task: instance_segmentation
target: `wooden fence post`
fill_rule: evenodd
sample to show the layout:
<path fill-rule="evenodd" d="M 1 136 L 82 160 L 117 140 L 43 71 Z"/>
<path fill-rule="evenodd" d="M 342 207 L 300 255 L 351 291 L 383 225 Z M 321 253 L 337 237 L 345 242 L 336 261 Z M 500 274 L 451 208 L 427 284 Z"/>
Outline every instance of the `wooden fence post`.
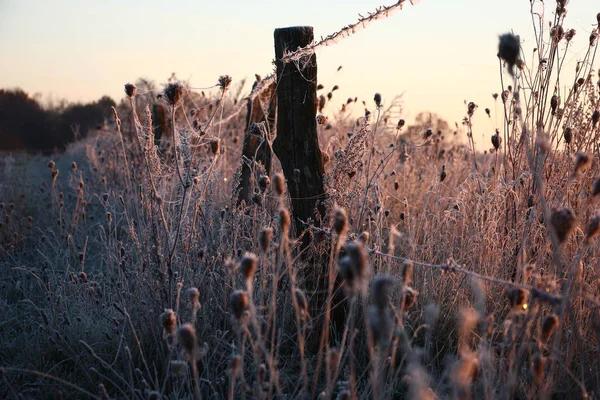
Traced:
<path fill-rule="evenodd" d="M 276 64 L 277 112 L 277 135 L 273 144 L 273 149 L 281 163 L 291 198 L 296 234 L 300 235 L 305 228 L 297 218 L 307 221 L 311 217 L 317 227 L 325 216 L 325 192 L 323 183 L 324 165 L 318 141 L 316 116 L 318 101 L 316 93 L 317 83 L 317 63 L 315 54 L 307 56 L 301 60 L 299 64 L 293 63 L 284 64 L 281 60 L 285 51 L 293 51 L 300 47 L 310 44 L 313 40 L 313 28 L 304 26 L 275 29 L 274 33 Z M 310 238 L 305 236 L 302 243 L 306 246 L 310 243 Z M 315 207 L 320 215 L 314 215 Z"/>

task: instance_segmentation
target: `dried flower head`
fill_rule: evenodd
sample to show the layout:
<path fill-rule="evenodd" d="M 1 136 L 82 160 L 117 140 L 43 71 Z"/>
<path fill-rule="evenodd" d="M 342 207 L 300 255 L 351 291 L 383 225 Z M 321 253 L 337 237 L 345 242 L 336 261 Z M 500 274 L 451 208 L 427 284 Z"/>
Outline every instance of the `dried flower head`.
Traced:
<path fill-rule="evenodd" d="M 178 81 L 173 83 L 169 83 L 163 91 L 163 95 L 167 100 L 170 105 L 175 106 L 182 100 L 184 92 L 184 88 Z"/>
<path fill-rule="evenodd" d="M 278 196 L 282 196 L 284 192 L 285 188 L 285 180 L 284 176 L 280 173 L 273 175 L 273 184 L 275 191 L 276 192 Z"/>
<path fill-rule="evenodd" d="M 178 328 L 177 333 L 178 341 L 183 347 L 189 355 L 195 355 L 196 337 L 196 333 L 195 329 L 193 325 L 189 323 L 185 323 Z"/>
<path fill-rule="evenodd" d="M 346 289 L 352 294 L 361 287 L 366 276 L 368 266 L 367 255 L 361 242 L 351 241 L 344 246 L 343 250 L 345 254 L 340 258 L 339 265 L 340 274 L 345 283 Z"/>
<path fill-rule="evenodd" d="M 127 96 L 131 98 L 131 97 L 135 96 L 137 89 L 135 85 L 130 83 L 128 83 L 124 85 L 124 89 Z"/>
<path fill-rule="evenodd" d="M 575 222 L 575 216 L 573 212 L 568 208 L 561 209 L 554 209 L 551 214 L 550 224 L 555 232 L 560 243 L 564 243 L 574 226 Z"/>
<path fill-rule="evenodd" d="M 342 208 L 337 208 L 334 213 L 333 224 L 334 231 L 339 235 L 341 235 L 346 232 L 347 226 L 347 215 L 344 209 Z"/>
<path fill-rule="evenodd" d="M 199 291 L 196 287 L 192 287 L 187 290 L 187 295 L 190 303 L 194 308 L 199 302 Z"/>
<path fill-rule="evenodd" d="M 328 121 L 328 117 L 324 115 L 320 114 L 318 116 L 317 114 L 316 120 L 318 125 L 325 125 Z"/>
<path fill-rule="evenodd" d="M 554 331 L 558 326 L 559 322 L 558 316 L 556 314 L 547 315 L 543 322 L 542 327 L 542 341 L 547 341 Z"/>
<path fill-rule="evenodd" d="M 370 236 L 369 232 L 365 231 L 361 233 L 358 238 L 358 241 L 362 243 L 364 247 L 366 245 L 368 241 Z"/>
<path fill-rule="evenodd" d="M 285 208 L 280 208 L 279 211 L 279 217 L 280 227 L 284 234 L 288 234 L 290 227 L 291 219 L 289 211 Z"/>
<path fill-rule="evenodd" d="M 522 308 L 526 303 L 529 291 L 521 288 L 513 288 L 506 291 L 506 293 L 512 308 L 517 310 Z"/>
<path fill-rule="evenodd" d="M 219 77 L 218 81 L 218 85 L 221 89 L 222 90 L 226 90 L 230 85 L 232 81 L 232 78 L 228 75 L 223 75 Z"/>
<path fill-rule="evenodd" d="M 419 292 L 408 286 L 403 287 L 403 295 L 404 299 L 403 310 L 405 311 L 411 308 L 416 302 L 417 297 Z"/>
<path fill-rule="evenodd" d="M 253 277 L 258 265 L 258 258 L 255 254 L 250 252 L 246 252 L 242 258 L 240 264 L 241 269 L 242 273 L 246 279 L 250 279 Z"/>
<path fill-rule="evenodd" d="M 212 154 L 216 155 L 219 154 L 221 142 L 222 141 L 218 138 L 214 138 L 210 140 L 210 147 Z"/>
<path fill-rule="evenodd" d="M 375 93 L 374 97 L 374 101 L 376 105 L 378 108 L 382 106 L 381 105 L 382 97 L 380 93 Z"/>
<path fill-rule="evenodd" d="M 272 238 L 273 233 L 273 229 L 269 227 L 267 227 L 260 230 L 258 240 L 261 248 L 265 253 L 267 252 Z"/>
<path fill-rule="evenodd" d="M 500 35 L 499 40 L 499 48 L 498 55 L 501 59 L 505 60 L 508 65 L 511 76 L 514 75 L 513 66 L 516 64 L 519 57 L 520 47 L 520 37 L 511 33 Z"/>
<path fill-rule="evenodd" d="M 171 309 L 165 309 L 165 310 L 160 316 L 161 325 L 166 333 L 170 335 L 171 335 L 175 332 L 176 320 L 175 314 L 173 310 Z"/>
<path fill-rule="evenodd" d="M 377 275 L 373 280 L 371 287 L 371 297 L 373 302 L 375 306 L 381 309 L 385 308 L 389 305 L 390 297 L 390 292 L 395 282 L 394 278 L 389 275 Z"/>
<path fill-rule="evenodd" d="M 267 188 L 270 184 L 271 182 L 270 178 L 266 175 L 261 175 L 258 180 L 258 184 L 259 188 L 262 192 L 265 192 Z"/>
<path fill-rule="evenodd" d="M 572 130 L 570 127 L 566 127 L 564 131 L 564 136 L 563 134 L 566 143 L 569 144 L 571 144 L 572 138 Z"/>
<path fill-rule="evenodd" d="M 491 140 L 494 148 L 495 150 L 499 150 L 502 142 L 502 139 L 499 133 L 499 130 L 496 130 L 496 133 L 492 136 Z"/>
<path fill-rule="evenodd" d="M 590 157 L 585 153 L 581 152 L 577 152 L 576 157 L 575 164 L 573 172 L 573 177 L 577 176 L 580 173 L 591 165 L 592 161 Z"/>
<path fill-rule="evenodd" d="M 242 317 L 249 304 L 248 296 L 246 292 L 241 290 L 236 290 L 230 294 L 229 304 L 232 312 L 235 318 L 238 320 Z"/>

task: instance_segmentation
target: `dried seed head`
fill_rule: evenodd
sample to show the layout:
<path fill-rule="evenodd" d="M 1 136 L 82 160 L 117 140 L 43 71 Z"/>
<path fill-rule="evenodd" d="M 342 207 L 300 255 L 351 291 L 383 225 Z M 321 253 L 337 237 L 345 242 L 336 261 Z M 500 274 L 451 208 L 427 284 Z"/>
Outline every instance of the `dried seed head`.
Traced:
<path fill-rule="evenodd" d="M 82 271 L 80 273 L 79 271 L 78 278 L 84 282 L 87 282 L 88 278 L 86 273 Z"/>
<path fill-rule="evenodd" d="M 572 130 L 570 127 L 566 127 L 564 131 L 564 138 L 566 143 L 569 144 L 571 143 L 572 139 Z"/>
<path fill-rule="evenodd" d="M 499 46 L 498 57 L 506 61 L 508 65 L 510 74 L 514 76 L 513 67 L 516 64 L 519 57 L 520 47 L 520 40 L 519 36 L 516 36 L 511 33 L 500 35 L 499 40 Z"/>
<path fill-rule="evenodd" d="M 219 77 L 218 81 L 218 85 L 221 89 L 222 90 L 226 90 L 230 85 L 232 81 L 232 78 L 228 75 L 223 75 Z"/>
<path fill-rule="evenodd" d="M 592 191 L 592 197 L 594 197 L 600 194 L 600 177 L 598 178 L 597 178 L 594 184 Z"/>
<path fill-rule="evenodd" d="M 513 309 L 523 309 L 526 303 L 528 295 L 528 291 L 524 289 L 520 288 L 512 288 L 507 291 L 507 296 Z"/>
<path fill-rule="evenodd" d="M 574 226 L 575 222 L 575 217 L 572 211 L 568 208 L 564 208 L 559 210 L 555 209 L 552 212 L 551 216 L 550 223 L 555 232 L 560 243 L 564 243 Z"/>
<path fill-rule="evenodd" d="M 304 318 L 309 317 L 308 306 L 308 302 L 304 292 L 300 289 L 296 288 L 294 292 L 296 298 L 296 302 L 300 312 L 302 318 Z"/>
<path fill-rule="evenodd" d="M 269 177 L 265 175 L 261 175 L 258 180 L 258 185 L 261 191 L 264 192 L 265 192 L 268 186 L 270 185 L 271 181 Z"/>
<path fill-rule="evenodd" d="M 371 297 L 373 302 L 375 306 L 381 309 L 385 308 L 389 305 L 391 288 L 393 287 L 395 281 L 394 278 L 388 275 L 377 275 L 373 280 L 371 287 Z"/>
<path fill-rule="evenodd" d="M 259 234 L 259 238 L 258 238 L 261 249 L 266 253 L 268 251 L 272 237 L 273 233 L 273 229 L 269 227 L 267 227 L 260 230 Z"/>
<path fill-rule="evenodd" d="M 502 138 L 501 138 L 498 130 L 496 130 L 496 133 L 492 136 L 491 140 L 494 148 L 495 150 L 499 150 L 502 142 Z"/>
<path fill-rule="evenodd" d="M 346 231 L 347 227 L 347 216 L 345 210 L 342 208 L 337 208 L 334 213 L 333 226 L 334 230 L 338 235 L 342 235 Z"/>
<path fill-rule="evenodd" d="M 249 302 L 248 296 L 246 292 L 241 290 L 237 290 L 231 293 L 229 301 L 231 310 L 234 316 L 237 320 L 241 319 L 245 310 L 248 308 Z"/>
<path fill-rule="evenodd" d="M 559 322 L 558 316 L 556 314 L 547 315 L 543 322 L 542 327 L 542 341 L 547 341 L 554 331 L 558 326 Z"/>
<path fill-rule="evenodd" d="M 412 262 L 407 260 L 403 262 L 402 277 L 403 285 L 408 287 L 412 283 L 413 271 L 414 266 Z"/>
<path fill-rule="evenodd" d="M 417 296 L 418 296 L 418 292 L 412 288 L 406 285 L 403 289 L 404 302 L 403 309 L 405 311 L 411 308 L 416 302 Z"/>
<path fill-rule="evenodd" d="M 218 138 L 214 138 L 210 140 L 210 148 L 212 153 L 216 155 L 219 154 L 221 142 L 222 141 Z"/>
<path fill-rule="evenodd" d="M 596 127 L 596 126 L 600 120 L 600 110 L 596 109 L 592 115 L 592 122 L 594 127 Z"/>
<path fill-rule="evenodd" d="M 319 114 L 318 116 L 317 114 L 316 120 L 318 125 L 325 125 L 328 121 L 328 117 L 321 114 Z"/>
<path fill-rule="evenodd" d="M 397 127 L 397 129 L 401 129 L 405 124 L 405 120 L 404 119 L 400 119 L 398 122 Z"/>
<path fill-rule="evenodd" d="M 285 180 L 282 174 L 278 173 L 273 176 L 273 182 L 275 190 L 278 196 L 282 196 L 284 192 L 285 188 Z"/>
<path fill-rule="evenodd" d="M 532 374 L 534 377 L 535 381 L 537 385 L 541 384 L 542 380 L 544 377 L 544 372 L 546 361 L 546 357 L 545 357 L 539 353 L 536 353 L 533 359 L 532 366 Z"/>
<path fill-rule="evenodd" d="M 576 155 L 576 159 L 574 168 L 573 173 L 573 177 L 577 176 L 577 175 L 590 166 L 592 162 L 590 157 L 585 153 L 579 151 Z"/>
<path fill-rule="evenodd" d="M 442 182 L 446 179 L 447 175 L 447 174 L 445 170 L 445 164 L 444 164 L 441 172 L 440 173 L 440 182 Z"/>
<path fill-rule="evenodd" d="M 340 274 L 345 283 L 346 289 L 352 294 L 354 294 L 356 290 L 362 287 L 363 281 L 367 273 L 368 262 L 366 253 L 363 246 L 360 242 L 350 241 L 344 247 L 345 255 L 340 258 L 339 265 Z"/>
<path fill-rule="evenodd" d="M 180 83 L 176 82 L 174 83 L 169 83 L 163 92 L 163 96 L 167 99 L 168 103 L 173 106 L 177 105 L 183 98 L 184 88 Z"/>
<path fill-rule="evenodd" d="M 128 83 L 124 85 L 124 89 L 127 96 L 131 98 L 131 97 L 135 96 L 137 89 L 135 85 L 130 83 Z"/>
<path fill-rule="evenodd" d="M 364 247 L 366 245 L 368 241 L 370 236 L 369 232 L 365 231 L 361 233 L 358 238 L 358 241 L 362 243 Z"/>
<path fill-rule="evenodd" d="M 195 355 L 196 337 L 196 333 L 195 329 L 193 325 L 189 323 L 185 323 L 178 328 L 177 333 L 178 341 L 183 347 L 189 355 Z"/>
<path fill-rule="evenodd" d="M 551 97 L 551 103 L 550 101 L 552 115 L 554 115 L 556 114 L 556 110 L 558 106 L 559 102 L 559 98 L 556 94 Z"/>
<path fill-rule="evenodd" d="M 160 316 L 161 325 L 166 333 L 170 335 L 171 335 L 175 332 L 176 320 L 175 314 L 173 310 L 171 309 L 166 309 Z"/>
<path fill-rule="evenodd" d="M 290 215 L 288 210 L 284 208 L 280 208 L 279 211 L 279 217 L 280 227 L 284 233 L 286 235 L 289 231 L 291 220 Z"/>
<path fill-rule="evenodd" d="M 196 287 L 192 287 L 187 290 L 187 293 L 190 304 L 194 307 L 198 304 L 199 304 L 199 291 Z"/>
<path fill-rule="evenodd" d="M 380 93 L 375 93 L 374 97 L 374 101 L 377 107 L 379 108 L 381 105 L 382 97 Z"/>
<path fill-rule="evenodd" d="M 596 213 L 589 221 L 586 230 L 586 240 L 590 240 L 594 238 L 600 234 L 600 213 Z"/>
<path fill-rule="evenodd" d="M 257 267 L 258 263 L 258 258 L 254 253 L 246 252 L 242 258 L 240 265 L 242 273 L 247 280 L 253 277 Z"/>
<path fill-rule="evenodd" d="M 393 330 L 394 322 L 392 310 L 388 307 L 380 308 L 373 304 L 369 309 L 369 319 L 372 336 L 375 344 L 378 344 L 383 347 L 387 347 Z"/>

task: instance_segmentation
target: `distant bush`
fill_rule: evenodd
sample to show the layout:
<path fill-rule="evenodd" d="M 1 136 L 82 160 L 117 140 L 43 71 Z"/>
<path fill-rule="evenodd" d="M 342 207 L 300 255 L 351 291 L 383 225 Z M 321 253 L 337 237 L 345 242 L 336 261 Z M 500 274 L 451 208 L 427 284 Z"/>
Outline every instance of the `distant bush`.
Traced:
<path fill-rule="evenodd" d="M 111 107 L 117 104 L 110 98 L 105 96 L 97 101 L 85 104 L 69 104 L 63 107 L 46 109 L 36 100 L 20 89 L 0 89 L 0 151 L 33 151 L 50 152 L 64 149 L 66 145 L 76 139 L 75 131 L 81 138 L 111 115 Z"/>

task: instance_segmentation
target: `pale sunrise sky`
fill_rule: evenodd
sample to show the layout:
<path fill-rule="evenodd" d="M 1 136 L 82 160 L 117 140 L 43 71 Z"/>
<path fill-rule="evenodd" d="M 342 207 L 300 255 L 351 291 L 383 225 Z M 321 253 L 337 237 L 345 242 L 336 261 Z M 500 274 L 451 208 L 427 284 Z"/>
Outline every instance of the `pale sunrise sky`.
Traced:
<path fill-rule="evenodd" d="M 180 79 L 189 79 L 193 87 L 204 87 L 214 85 L 219 75 L 230 74 L 236 81 L 246 77 L 251 83 L 255 73 L 266 75 L 272 71 L 274 28 L 295 25 L 314 26 L 316 38 L 332 33 L 382 4 L 393 4 L 384 0 L 220 1 L 91 0 L 0 0 L 0 88 L 20 87 L 31 94 L 38 92 L 56 99 L 65 98 L 71 101 L 90 101 L 106 94 L 118 101 L 123 95 L 123 84 L 142 76 L 163 84 L 174 71 Z M 348 97 L 357 97 L 372 102 L 374 92 L 380 92 L 385 100 L 404 92 L 404 117 L 409 123 L 419 111 L 434 111 L 451 122 L 460 122 L 464 114 L 464 99 L 479 104 L 484 118 L 483 107 L 494 109 L 491 94 L 500 91 L 497 52 L 498 35 L 512 30 L 524 40 L 524 49 L 534 44 L 528 0 L 422 0 L 413 6 L 409 3 L 401 10 L 333 46 L 318 50 L 319 82 L 328 87 L 341 86 L 332 99 L 336 109 Z M 595 25 L 600 3 L 596 0 L 570 0 L 565 28 L 577 29 L 574 45 L 566 57 L 566 69 L 572 69 L 587 47 L 589 34 Z M 493 129 L 485 120 L 480 130 Z M 475 132 L 488 137 L 488 132 Z"/>

